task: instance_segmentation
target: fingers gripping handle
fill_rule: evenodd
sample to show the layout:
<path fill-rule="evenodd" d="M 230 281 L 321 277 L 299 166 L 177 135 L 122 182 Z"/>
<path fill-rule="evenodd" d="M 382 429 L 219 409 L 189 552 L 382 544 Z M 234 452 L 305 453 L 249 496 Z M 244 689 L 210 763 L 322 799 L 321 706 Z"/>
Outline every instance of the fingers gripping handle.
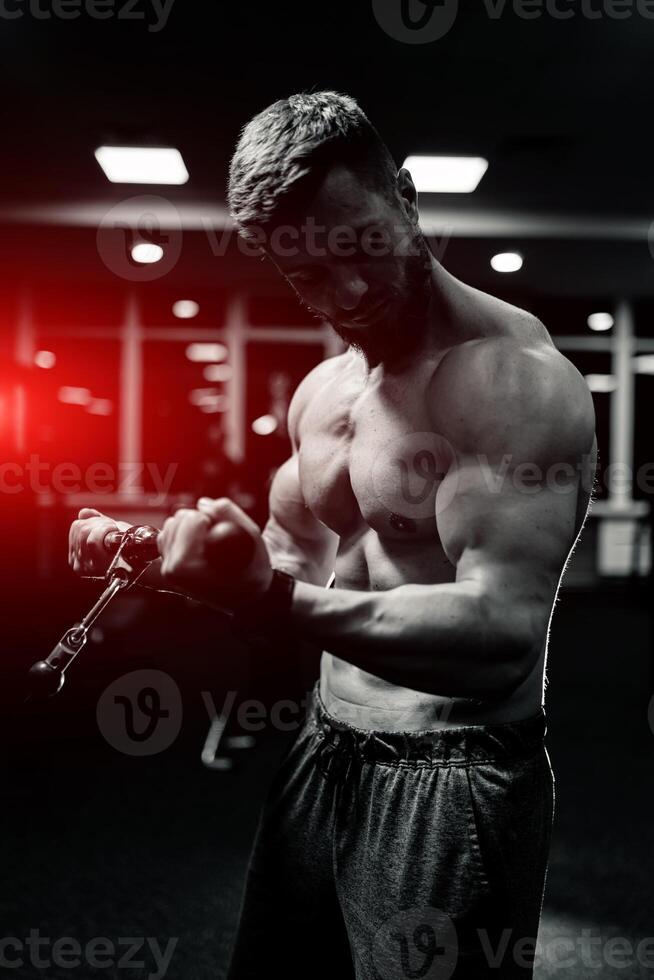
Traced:
<path fill-rule="evenodd" d="M 216 571 L 228 576 L 241 571 L 249 565 L 255 555 L 255 541 L 245 530 L 232 523 L 223 522 L 217 524 L 211 529 L 205 545 L 205 556 L 208 562 Z M 125 560 L 143 563 L 148 563 L 159 558 L 159 554 L 157 541 L 159 532 L 156 528 L 150 526 L 132 527 L 127 532 L 109 531 L 103 541 L 108 552 L 115 553 L 121 545 L 126 535 L 131 535 L 123 552 Z"/>
<path fill-rule="evenodd" d="M 239 573 L 249 566 L 255 555 L 255 540 L 245 530 L 234 524 L 220 523 L 210 530 L 205 546 L 205 558 L 215 571 L 219 573 L 224 577 L 229 577 Z"/>
<path fill-rule="evenodd" d="M 146 525 L 132 527 L 125 531 L 109 531 L 104 539 L 104 545 L 109 553 L 117 554 L 119 550 L 128 570 L 125 576 L 124 569 L 112 571 L 112 565 L 107 575 L 107 585 L 99 600 L 81 622 L 67 631 L 46 660 L 35 663 L 29 671 L 30 697 L 46 698 L 57 693 L 63 685 L 65 671 L 85 645 L 89 628 L 112 599 L 125 587 L 138 578 L 140 571 L 151 562 L 160 557 L 158 549 L 158 529 Z M 212 528 L 206 542 L 205 553 L 208 563 L 226 579 L 235 576 L 249 565 L 255 555 L 255 541 L 245 530 L 234 524 L 223 522 Z"/>

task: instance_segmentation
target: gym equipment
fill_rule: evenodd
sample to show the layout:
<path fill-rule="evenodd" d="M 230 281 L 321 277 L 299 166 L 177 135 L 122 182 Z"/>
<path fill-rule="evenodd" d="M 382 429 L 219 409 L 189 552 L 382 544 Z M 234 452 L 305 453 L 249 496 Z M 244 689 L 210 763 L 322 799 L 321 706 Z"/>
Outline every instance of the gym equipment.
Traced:
<path fill-rule="evenodd" d="M 159 529 L 148 525 L 136 525 L 124 531 L 109 531 L 105 537 L 104 544 L 108 552 L 115 554 L 105 576 L 106 586 L 99 598 L 85 616 L 66 631 L 47 658 L 34 663 L 29 671 L 29 690 L 28 699 L 41 699 L 55 695 L 63 686 L 67 670 L 86 644 L 91 628 L 115 597 L 129 590 L 139 579 L 149 565 L 160 557 L 157 544 Z M 254 556 L 254 541 L 239 528 L 234 527 L 231 533 L 225 534 L 219 542 L 207 541 L 207 561 L 223 570 L 233 567 L 245 567 Z"/>

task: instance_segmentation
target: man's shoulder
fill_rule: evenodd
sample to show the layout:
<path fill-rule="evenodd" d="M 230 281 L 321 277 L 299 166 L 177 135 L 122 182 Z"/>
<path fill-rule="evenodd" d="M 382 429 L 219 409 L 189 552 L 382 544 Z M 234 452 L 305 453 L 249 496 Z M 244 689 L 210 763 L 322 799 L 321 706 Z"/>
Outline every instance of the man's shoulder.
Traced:
<path fill-rule="evenodd" d="M 519 451 L 519 447 L 539 445 L 545 450 L 566 456 L 583 452 L 593 441 L 595 420 L 592 398 L 585 380 L 574 365 L 556 348 L 543 328 L 542 334 L 535 330 L 532 336 L 501 335 L 470 340 L 450 350 L 435 373 L 430 390 L 430 406 L 435 426 L 455 444 L 461 447 L 483 445 L 489 449 Z"/>
<path fill-rule="evenodd" d="M 441 384 L 449 383 L 477 385 L 482 381 L 490 383 L 494 388 L 500 384 L 520 387 L 525 379 L 537 376 L 544 381 L 554 383 L 576 370 L 569 360 L 557 349 L 543 328 L 542 334 L 534 332 L 526 336 L 524 331 L 517 333 L 495 333 L 470 339 L 450 348 L 441 362 L 437 372 Z"/>

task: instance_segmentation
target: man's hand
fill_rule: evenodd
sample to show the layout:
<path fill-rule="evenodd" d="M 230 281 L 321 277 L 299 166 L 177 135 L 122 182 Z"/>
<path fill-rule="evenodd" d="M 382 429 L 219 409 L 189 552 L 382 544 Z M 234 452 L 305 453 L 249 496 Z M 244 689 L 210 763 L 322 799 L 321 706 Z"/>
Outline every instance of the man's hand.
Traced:
<path fill-rule="evenodd" d="M 84 508 L 79 511 L 78 518 L 72 523 L 69 534 L 69 563 L 73 570 L 81 576 L 103 577 L 113 557 L 104 546 L 105 537 L 109 531 L 125 531 L 131 526 L 127 523 L 116 521 L 92 508 Z"/>
<path fill-rule="evenodd" d="M 242 608 L 265 592 L 272 581 L 272 570 L 267 550 L 257 524 L 232 501 L 227 498 L 212 499 L 200 498 L 196 509 L 181 509 L 165 521 L 158 540 L 159 550 L 162 557 L 161 576 L 166 587 L 218 608 L 233 611 Z M 224 561 L 221 561 L 221 542 L 224 542 Z M 241 556 L 248 553 L 248 559 L 245 564 Z"/>

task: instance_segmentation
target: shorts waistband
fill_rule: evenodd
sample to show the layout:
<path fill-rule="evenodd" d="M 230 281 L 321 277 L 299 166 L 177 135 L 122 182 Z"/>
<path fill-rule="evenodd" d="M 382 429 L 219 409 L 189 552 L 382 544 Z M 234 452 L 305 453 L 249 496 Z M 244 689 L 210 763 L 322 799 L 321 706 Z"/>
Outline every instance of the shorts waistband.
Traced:
<path fill-rule="evenodd" d="M 330 715 L 320 697 L 319 684 L 316 684 L 307 720 L 320 736 L 337 749 L 347 749 L 361 758 L 370 761 L 422 763 L 435 766 L 503 760 L 530 756 L 542 748 L 547 730 L 545 710 L 541 707 L 536 714 L 522 720 L 499 724 L 460 726 L 444 729 L 409 732 L 383 731 L 359 729 Z"/>

